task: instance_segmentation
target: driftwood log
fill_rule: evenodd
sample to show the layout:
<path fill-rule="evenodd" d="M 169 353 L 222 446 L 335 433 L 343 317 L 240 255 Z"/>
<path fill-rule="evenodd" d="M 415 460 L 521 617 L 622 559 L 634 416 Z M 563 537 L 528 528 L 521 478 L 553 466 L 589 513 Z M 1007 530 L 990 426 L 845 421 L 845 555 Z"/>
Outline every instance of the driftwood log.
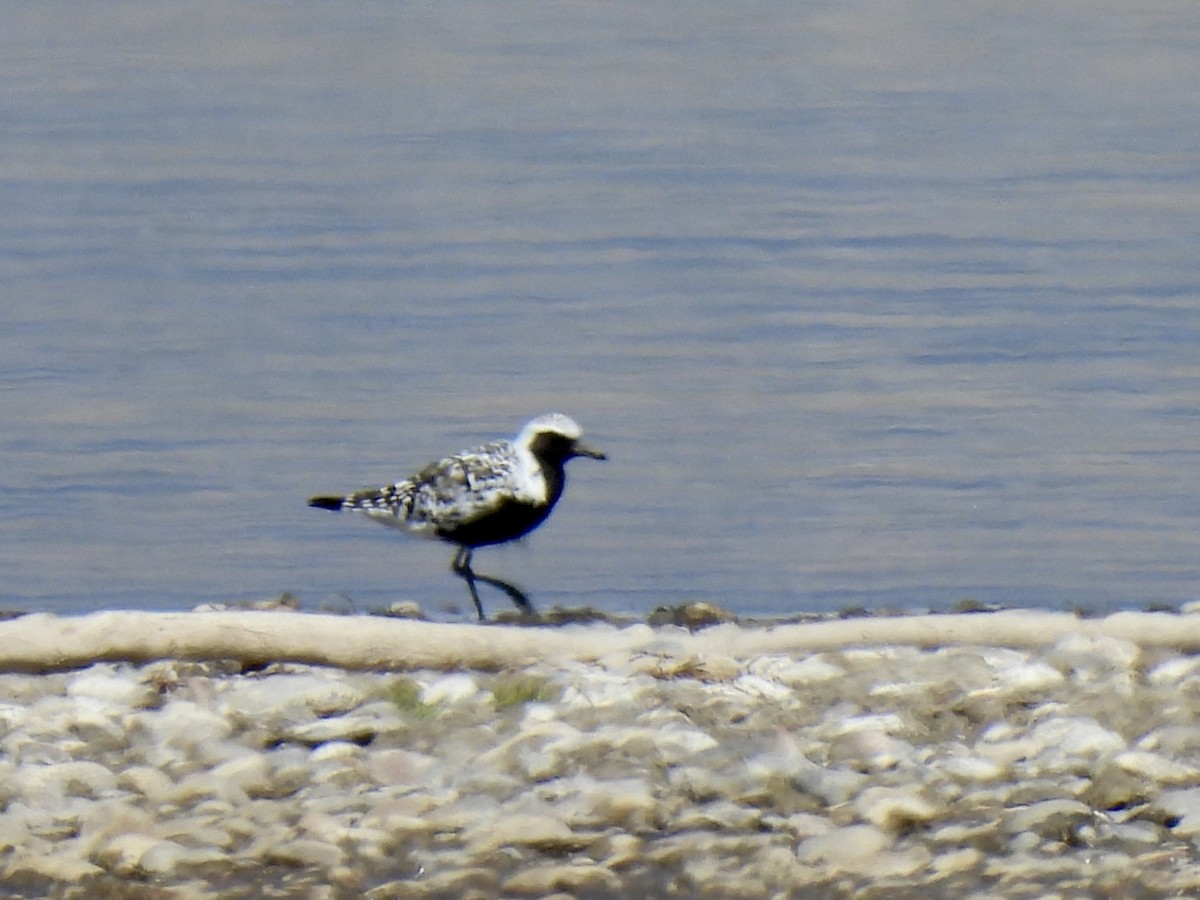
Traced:
<path fill-rule="evenodd" d="M 1067 613 L 1024 611 L 835 620 L 759 627 L 720 625 L 693 633 L 634 626 L 503 627 L 473 624 L 439 623 L 381 617 L 254 611 L 172 612 L 107 611 L 75 617 L 34 614 L 0 622 L 0 671 L 36 672 L 78 668 L 98 661 L 233 660 L 249 667 L 276 662 L 298 662 L 364 670 L 445 669 L 494 670 L 556 660 L 592 661 L 613 654 L 716 655 L 741 659 L 768 654 L 797 655 L 853 647 L 900 645 L 927 647 L 979 645 L 1029 649 L 1051 645 L 1068 635 L 1119 638 L 1144 646 L 1200 653 L 1200 615 L 1128 612 L 1086 620 Z"/>

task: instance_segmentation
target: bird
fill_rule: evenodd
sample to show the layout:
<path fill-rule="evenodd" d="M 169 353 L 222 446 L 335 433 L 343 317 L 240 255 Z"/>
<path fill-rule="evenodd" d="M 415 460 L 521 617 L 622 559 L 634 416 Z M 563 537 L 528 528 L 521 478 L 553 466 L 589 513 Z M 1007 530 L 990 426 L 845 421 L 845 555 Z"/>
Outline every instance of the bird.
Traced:
<path fill-rule="evenodd" d="M 338 496 L 313 496 L 307 505 L 327 510 L 360 512 L 381 523 L 410 533 L 458 545 L 451 570 L 465 581 L 480 620 L 486 619 L 475 582 L 486 583 L 504 592 L 522 612 L 534 614 L 528 597 L 517 587 L 500 579 L 475 573 L 471 565 L 474 549 L 521 539 L 544 522 L 564 492 L 566 461 L 578 457 L 606 460 L 607 455 L 582 443 L 582 430 L 575 420 L 561 413 L 547 413 L 530 420 L 513 439 L 493 441 L 432 462 L 407 479 Z"/>

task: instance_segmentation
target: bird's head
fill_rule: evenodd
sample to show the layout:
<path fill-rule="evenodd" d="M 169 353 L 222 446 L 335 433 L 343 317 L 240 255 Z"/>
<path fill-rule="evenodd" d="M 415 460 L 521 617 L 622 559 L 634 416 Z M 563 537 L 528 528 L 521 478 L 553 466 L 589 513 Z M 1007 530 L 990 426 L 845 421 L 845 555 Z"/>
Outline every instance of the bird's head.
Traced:
<path fill-rule="evenodd" d="M 535 418 L 526 425 L 517 437 L 517 443 L 526 447 L 537 459 L 560 463 L 572 458 L 581 456 L 601 460 L 608 459 L 605 454 L 582 443 L 582 429 L 571 417 L 558 413 L 550 413 Z"/>

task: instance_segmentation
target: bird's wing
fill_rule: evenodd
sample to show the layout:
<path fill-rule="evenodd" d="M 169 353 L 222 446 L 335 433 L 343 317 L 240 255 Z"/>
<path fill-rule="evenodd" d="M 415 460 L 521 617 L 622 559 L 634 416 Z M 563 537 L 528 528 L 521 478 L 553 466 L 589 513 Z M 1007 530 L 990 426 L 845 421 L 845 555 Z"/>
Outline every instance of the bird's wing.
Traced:
<path fill-rule="evenodd" d="M 360 491 L 348 497 L 344 508 L 359 510 L 384 523 L 418 533 L 451 530 L 462 523 L 473 520 L 496 509 L 513 496 L 517 460 L 511 444 L 506 441 L 498 441 L 433 462 L 409 479 L 379 488 Z"/>

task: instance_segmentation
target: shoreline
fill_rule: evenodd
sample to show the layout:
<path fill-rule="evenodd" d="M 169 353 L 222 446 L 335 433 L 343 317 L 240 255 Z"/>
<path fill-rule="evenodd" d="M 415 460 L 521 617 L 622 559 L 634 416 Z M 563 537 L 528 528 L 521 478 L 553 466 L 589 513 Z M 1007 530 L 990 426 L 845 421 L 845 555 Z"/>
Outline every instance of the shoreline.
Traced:
<path fill-rule="evenodd" d="M 0 658 L 34 660 L 28 639 L 108 640 L 114 648 L 253 651 L 203 659 L 162 658 L 63 665 L 0 675 L 0 882 L 11 897 L 304 898 L 668 897 L 1033 897 L 1057 890 L 1081 895 L 1160 896 L 1200 890 L 1200 643 L 1200 616 L 1128 612 L 1095 620 L 1026 611 L 752 627 L 727 623 L 692 632 L 675 626 L 570 625 L 539 629 L 378 620 L 361 663 L 401 638 L 425 642 L 389 668 L 261 659 L 265 650 L 314 630 L 334 659 L 363 622 L 338 635 L 332 617 L 257 611 L 98 615 L 70 620 L 41 615 L 0 622 Z"/>
<path fill-rule="evenodd" d="M 0 672 L 44 672 L 78 668 L 98 661 L 144 663 L 160 660 L 234 660 L 249 668 L 289 662 L 358 670 L 457 669 L 487 671 L 548 661 L 598 661 L 611 654 L 637 654 L 668 638 L 693 655 L 715 654 L 741 659 L 767 654 L 798 654 L 881 646 L 937 647 L 988 646 L 1027 650 L 1048 647 L 1068 637 L 1126 640 L 1140 647 L 1200 653 L 1200 613 L 1120 612 L 1089 619 L 1070 613 L 1017 609 L 983 612 L 815 619 L 801 622 L 740 623 L 710 604 L 693 604 L 670 613 L 690 626 L 584 620 L 569 614 L 562 623 L 516 617 L 493 623 L 449 623 L 397 616 L 341 615 L 265 609 L 176 612 L 104 611 L 71 617 L 36 612 L 0 622 Z"/>

